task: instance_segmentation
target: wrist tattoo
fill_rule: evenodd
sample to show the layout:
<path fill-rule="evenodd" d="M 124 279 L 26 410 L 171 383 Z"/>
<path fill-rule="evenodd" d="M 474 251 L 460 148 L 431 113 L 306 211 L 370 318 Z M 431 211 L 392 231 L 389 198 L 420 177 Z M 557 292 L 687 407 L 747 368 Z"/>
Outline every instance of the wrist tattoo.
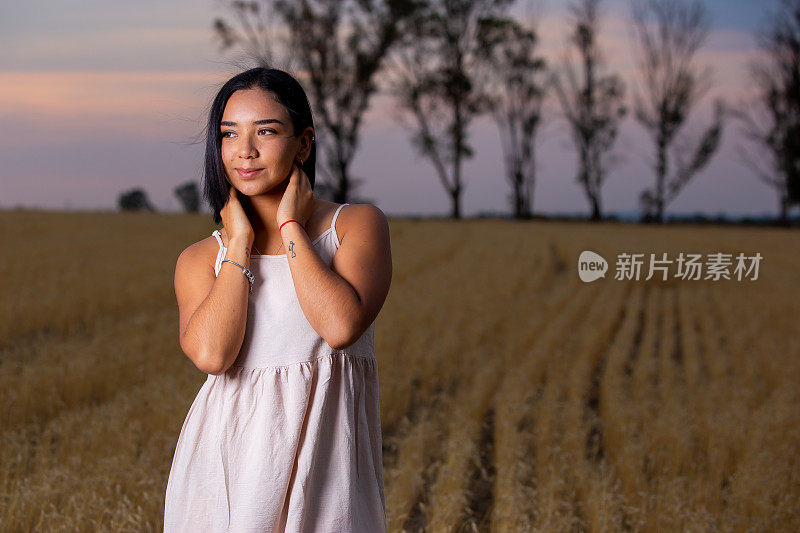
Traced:
<path fill-rule="evenodd" d="M 292 254 L 292 257 L 296 257 L 296 253 L 294 252 L 293 247 L 295 243 L 292 241 L 290 241 L 290 245 L 288 249 Z"/>

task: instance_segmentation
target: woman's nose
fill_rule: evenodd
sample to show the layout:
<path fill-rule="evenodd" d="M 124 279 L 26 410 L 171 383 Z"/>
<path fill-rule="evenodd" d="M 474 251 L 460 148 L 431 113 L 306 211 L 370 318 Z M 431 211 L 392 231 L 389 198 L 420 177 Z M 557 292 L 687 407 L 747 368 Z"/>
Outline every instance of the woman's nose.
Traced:
<path fill-rule="evenodd" d="M 246 158 L 257 157 L 258 153 L 254 144 L 249 137 L 245 136 L 240 143 L 238 152 L 240 157 Z"/>

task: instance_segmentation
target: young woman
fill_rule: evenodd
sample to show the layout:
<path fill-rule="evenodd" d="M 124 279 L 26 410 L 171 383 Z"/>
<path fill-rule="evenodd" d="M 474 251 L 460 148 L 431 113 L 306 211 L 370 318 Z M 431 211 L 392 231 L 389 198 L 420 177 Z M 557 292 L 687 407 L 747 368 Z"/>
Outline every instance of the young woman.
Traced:
<path fill-rule="evenodd" d="M 231 531 L 235 532 L 292 531 L 376 532 L 386 530 L 377 364 L 374 352 L 374 322 L 388 294 L 392 268 L 388 224 L 381 210 L 369 204 L 336 204 L 314 198 L 315 133 L 309 102 L 300 84 L 291 75 L 277 69 L 257 68 L 238 74 L 223 85 L 212 104 L 208 124 L 203 194 L 224 228 L 185 249 L 178 257 L 175 274 L 182 350 L 208 377 L 200 389 L 181 428 L 166 489 L 164 532 Z"/>

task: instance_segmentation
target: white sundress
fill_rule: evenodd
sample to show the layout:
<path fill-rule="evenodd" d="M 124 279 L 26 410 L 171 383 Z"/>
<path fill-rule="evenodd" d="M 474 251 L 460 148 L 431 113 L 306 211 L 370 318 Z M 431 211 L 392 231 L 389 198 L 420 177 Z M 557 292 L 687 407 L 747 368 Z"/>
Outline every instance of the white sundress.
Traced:
<path fill-rule="evenodd" d="M 374 353 L 374 321 L 357 341 L 343 350 L 332 349 L 308 323 L 297 298 L 286 255 L 252 255 L 250 267 L 256 278 L 248 303 L 246 330 L 240 353 L 231 368 L 221 376 L 208 375 L 190 408 L 179 434 L 166 489 L 164 532 L 381 532 L 387 530 L 384 493 L 377 362 Z M 328 267 L 340 244 L 334 225 L 344 203 L 336 211 L 329 228 L 311 243 Z M 219 231 L 212 232 L 220 246 L 214 270 L 217 276 L 226 252 Z"/>

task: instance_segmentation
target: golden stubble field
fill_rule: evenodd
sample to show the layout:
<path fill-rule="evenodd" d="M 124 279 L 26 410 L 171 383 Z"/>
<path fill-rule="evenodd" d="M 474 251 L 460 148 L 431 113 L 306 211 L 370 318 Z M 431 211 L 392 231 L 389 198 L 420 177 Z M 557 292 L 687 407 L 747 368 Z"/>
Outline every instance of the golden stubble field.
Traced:
<path fill-rule="evenodd" d="M 391 293 L 376 323 L 375 337 L 380 376 L 386 498 L 390 531 L 792 531 L 800 530 L 800 349 L 797 332 L 800 303 L 800 233 L 775 228 L 661 227 L 554 222 L 390 220 L 394 271 Z M 191 402 L 206 377 L 180 352 L 173 275 L 177 254 L 190 243 L 209 235 L 214 228 L 208 215 L 5 212 L 0 212 L 2 298 L 0 302 L 0 524 L 4 531 L 160 531 L 167 476 L 178 434 Z M 762 254 L 758 281 L 613 280 L 613 264 L 619 252 L 669 253 L 671 259 L 681 252 Z M 607 279 L 585 284 L 577 277 L 577 257 L 584 248 L 597 252 L 613 263 Z"/>

